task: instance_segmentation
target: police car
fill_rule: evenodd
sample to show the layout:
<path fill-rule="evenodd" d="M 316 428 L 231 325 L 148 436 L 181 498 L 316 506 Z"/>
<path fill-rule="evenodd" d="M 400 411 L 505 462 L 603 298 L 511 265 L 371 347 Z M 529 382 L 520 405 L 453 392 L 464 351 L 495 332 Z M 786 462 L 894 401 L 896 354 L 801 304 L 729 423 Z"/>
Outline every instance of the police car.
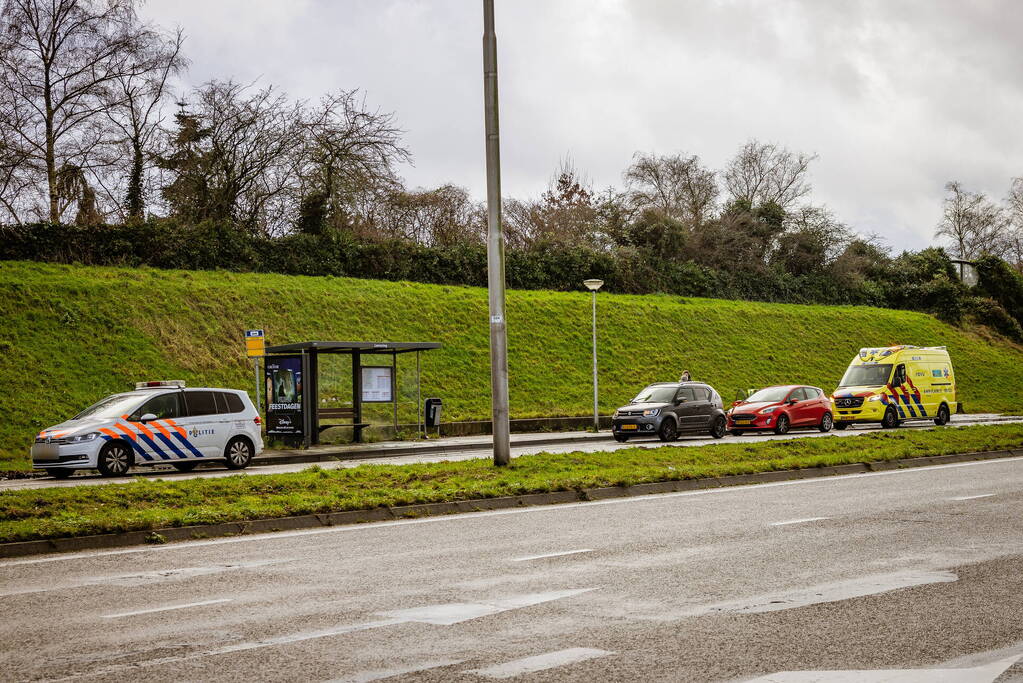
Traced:
<path fill-rule="evenodd" d="M 77 469 L 97 469 L 104 476 L 124 476 L 133 465 L 169 464 L 181 471 L 190 471 L 203 461 L 223 461 L 229 469 L 244 469 L 262 450 L 261 419 L 246 392 L 220 388 L 186 388 L 183 381 L 136 382 L 135 390 L 106 397 L 69 420 L 40 432 L 31 449 L 33 467 L 58 478 L 67 478 Z"/>

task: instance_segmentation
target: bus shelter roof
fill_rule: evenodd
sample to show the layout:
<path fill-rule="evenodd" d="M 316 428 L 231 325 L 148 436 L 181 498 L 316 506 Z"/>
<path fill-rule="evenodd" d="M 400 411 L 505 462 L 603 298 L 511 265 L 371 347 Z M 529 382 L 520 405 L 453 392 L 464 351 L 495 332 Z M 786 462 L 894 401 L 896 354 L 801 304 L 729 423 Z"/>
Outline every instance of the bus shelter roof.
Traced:
<path fill-rule="evenodd" d="M 266 348 L 266 353 L 271 354 L 297 353 L 370 354 L 395 354 L 438 349 L 443 345 L 435 342 L 390 342 L 352 341 L 308 341 L 295 343 L 271 346 Z"/>

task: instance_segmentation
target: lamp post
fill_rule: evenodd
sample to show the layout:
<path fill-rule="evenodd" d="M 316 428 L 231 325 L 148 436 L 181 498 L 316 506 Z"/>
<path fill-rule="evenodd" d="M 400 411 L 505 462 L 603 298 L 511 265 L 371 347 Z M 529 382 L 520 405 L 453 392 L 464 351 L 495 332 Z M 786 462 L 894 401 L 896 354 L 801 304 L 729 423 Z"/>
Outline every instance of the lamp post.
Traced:
<path fill-rule="evenodd" d="M 597 367 L 597 347 L 596 324 L 596 296 L 597 292 L 605 282 L 599 279 L 588 279 L 583 281 L 584 286 L 592 292 L 592 349 L 593 371 L 593 396 L 594 418 L 594 429 L 599 432 L 598 384 Z"/>
<path fill-rule="evenodd" d="M 510 459 L 510 436 L 507 351 L 507 336 L 505 316 L 505 262 L 503 233 L 501 227 L 501 210 L 497 55 L 493 0 L 483 0 L 484 27 L 483 46 L 484 88 L 488 223 L 488 277 L 493 434 L 494 466 L 508 466 Z"/>

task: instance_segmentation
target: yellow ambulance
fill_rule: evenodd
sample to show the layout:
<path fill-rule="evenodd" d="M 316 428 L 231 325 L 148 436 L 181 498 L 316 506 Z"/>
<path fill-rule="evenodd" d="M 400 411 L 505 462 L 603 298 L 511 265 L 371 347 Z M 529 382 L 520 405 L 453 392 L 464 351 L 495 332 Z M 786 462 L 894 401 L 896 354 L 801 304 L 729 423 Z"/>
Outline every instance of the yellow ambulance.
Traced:
<path fill-rule="evenodd" d="M 835 428 L 840 430 L 857 423 L 879 423 L 885 428 L 893 428 L 908 420 L 932 420 L 939 426 L 949 422 L 951 414 L 957 407 L 955 375 L 946 347 L 921 347 L 903 345 L 878 348 L 862 348 L 850 364 L 838 387 L 831 397 Z"/>

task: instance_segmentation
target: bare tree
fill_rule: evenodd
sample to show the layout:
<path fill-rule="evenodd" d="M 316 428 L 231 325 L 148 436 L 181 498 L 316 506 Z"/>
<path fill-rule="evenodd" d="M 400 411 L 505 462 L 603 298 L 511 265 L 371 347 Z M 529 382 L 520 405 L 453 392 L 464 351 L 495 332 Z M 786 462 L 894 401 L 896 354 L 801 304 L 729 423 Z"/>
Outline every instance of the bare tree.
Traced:
<path fill-rule="evenodd" d="M 702 166 L 697 156 L 670 155 L 662 156 L 637 153 L 631 166 L 626 170 L 624 177 L 629 189 L 629 196 L 637 210 L 654 209 L 670 217 L 687 223 L 691 226 L 699 226 L 713 213 L 719 191 L 715 172 Z"/>
<path fill-rule="evenodd" d="M 365 100 L 356 90 L 333 93 L 323 97 L 314 109 L 304 109 L 302 120 L 302 145 L 298 167 L 302 197 L 314 196 L 324 203 L 324 213 L 337 223 L 349 226 L 359 222 L 373 224 L 378 204 L 386 204 L 388 196 L 402 188 L 395 169 L 399 164 L 409 162 L 412 154 L 401 143 L 401 131 L 394 122 L 394 114 L 368 110 Z"/>
<path fill-rule="evenodd" d="M 791 152 L 774 144 L 762 143 L 756 140 L 749 140 L 729 163 L 723 173 L 726 187 L 733 201 L 742 201 L 754 206 L 774 202 L 787 211 L 800 199 L 809 194 L 811 187 L 807 179 L 807 172 L 810 164 L 818 155 Z"/>
<path fill-rule="evenodd" d="M 4 0 L 0 37 L 0 89 L 5 92 L 5 109 L 0 114 L 0 124 L 15 131 L 23 154 L 40 165 L 45 173 L 47 204 L 44 213 L 50 221 L 58 222 L 76 197 L 61 194 L 59 175 L 79 169 L 81 182 L 97 163 L 95 150 L 106 141 L 99 118 L 110 105 L 114 83 L 120 78 L 144 72 L 150 65 L 135 58 L 146 43 L 147 29 L 138 21 L 133 0 Z"/>
<path fill-rule="evenodd" d="M 147 175 L 158 150 L 163 120 L 163 106 L 168 94 L 168 80 L 180 72 L 187 63 L 181 52 L 184 34 L 179 30 L 169 36 L 152 29 L 146 29 L 146 40 L 140 40 L 139 50 L 133 57 L 139 62 L 135 67 L 117 75 L 110 89 L 110 105 L 105 112 L 116 135 L 109 151 L 113 157 L 109 165 L 118 168 L 112 188 L 107 188 L 112 200 L 111 204 L 122 208 L 124 220 L 142 220 L 147 204 Z M 127 159 L 127 169 L 122 161 Z"/>
<path fill-rule="evenodd" d="M 594 246 L 598 241 L 598 209 L 588 180 L 580 174 L 570 158 L 561 161 L 558 169 L 550 180 L 547 189 L 538 200 L 522 200 L 508 199 L 504 201 L 504 217 L 503 225 L 508 247 L 520 249 L 531 249 L 550 244 L 574 246 Z"/>
<path fill-rule="evenodd" d="M 1018 271 L 1023 271 L 1023 177 L 1016 177 L 1012 182 L 1006 202 L 1007 224 L 1004 242 L 1004 256 Z"/>
<path fill-rule="evenodd" d="M 382 236 L 412 241 L 426 246 L 447 247 L 468 244 L 483 244 L 486 230 L 485 215 L 481 204 L 473 201 L 465 189 L 451 184 L 430 190 L 397 191 L 388 197 L 385 207 L 378 210 L 377 225 Z"/>
<path fill-rule="evenodd" d="M 946 184 L 945 189 L 949 193 L 944 202 L 943 216 L 936 232 L 936 237 L 950 240 L 953 255 L 960 259 L 972 260 L 986 253 L 1001 254 L 1004 248 L 1005 231 L 1007 223 L 1005 214 L 1001 207 L 989 200 L 985 194 L 965 190 L 958 181 L 952 181 Z"/>
<path fill-rule="evenodd" d="M 301 104 L 293 103 L 269 86 L 250 94 L 247 87 L 231 81 L 212 81 L 197 89 L 190 109 L 184 106 L 176 116 L 178 128 L 158 164 L 173 178 L 160 192 L 173 212 L 188 219 L 198 221 L 208 219 L 233 222 L 252 232 L 274 233 L 288 226 L 295 201 L 297 170 L 297 151 L 301 145 Z"/>

